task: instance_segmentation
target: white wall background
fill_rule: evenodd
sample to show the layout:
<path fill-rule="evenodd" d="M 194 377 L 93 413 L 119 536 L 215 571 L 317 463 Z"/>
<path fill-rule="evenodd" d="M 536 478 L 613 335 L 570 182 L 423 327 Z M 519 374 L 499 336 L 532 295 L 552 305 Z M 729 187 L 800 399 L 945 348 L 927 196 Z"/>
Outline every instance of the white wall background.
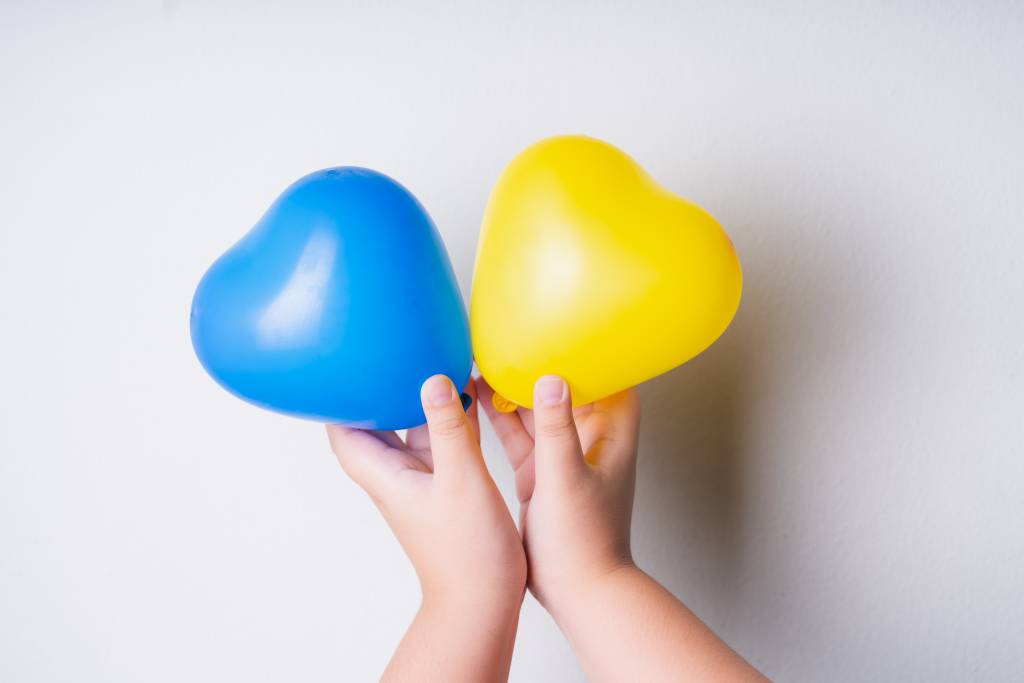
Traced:
<path fill-rule="evenodd" d="M 552 133 L 584 131 L 624 147 L 669 187 L 709 208 L 733 235 L 747 272 L 744 302 L 732 329 L 707 354 L 642 388 L 645 416 L 635 530 L 636 557 L 764 672 L 783 681 L 1010 680 L 1024 673 L 1024 319 L 1024 10 L 1010 2 L 857 4 L 856 8 L 662 3 L 389 4 L 203 3 L 179 1 L 112 4 L 4 2 L 0 21 L 0 681 L 363 681 L 377 676 L 418 604 L 412 569 L 367 499 L 338 469 L 319 426 L 263 413 L 228 396 L 202 373 L 188 342 L 191 291 L 208 263 L 252 225 L 281 189 L 308 170 L 341 163 L 373 166 L 405 182 L 430 209 L 446 240 L 464 291 L 469 292 L 477 231 L 488 190 L 505 163 L 524 145 Z M 517 682 L 582 680 L 574 659 L 547 615 L 527 599 L 511 678 Z M 511 477 L 489 433 L 489 459 L 503 492 L 511 494 Z"/>

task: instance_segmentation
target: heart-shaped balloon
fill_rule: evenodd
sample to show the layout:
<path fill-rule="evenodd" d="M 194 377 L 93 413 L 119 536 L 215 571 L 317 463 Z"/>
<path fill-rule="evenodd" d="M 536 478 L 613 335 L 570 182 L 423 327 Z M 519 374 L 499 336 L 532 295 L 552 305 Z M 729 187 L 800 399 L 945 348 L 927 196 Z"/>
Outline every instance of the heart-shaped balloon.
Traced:
<path fill-rule="evenodd" d="M 742 286 L 741 266 L 731 241 L 711 214 L 664 189 L 625 153 L 606 143 L 583 136 L 563 136 L 540 141 L 519 154 L 504 171 L 493 190 L 485 214 L 477 256 L 470 311 L 473 348 L 481 373 L 497 392 L 495 403 L 501 410 L 532 405 L 533 383 L 544 374 L 560 374 L 570 385 L 576 405 L 595 401 L 672 369 L 700 353 L 725 331 L 738 307 Z"/>
<path fill-rule="evenodd" d="M 419 398 L 420 385 L 433 374 L 446 374 L 459 387 L 468 381 L 472 363 L 468 324 L 461 295 L 442 240 L 424 208 L 407 189 L 383 174 L 363 168 L 341 167 L 314 172 L 287 188 L 253 229 L 209 268 L 195 292 L 191 314 L 191 334 L 196 355 L 212 377 L 232 393 L 259 406 L 298 417 L 379 429 L 401 429 L 425 422 Z"/>

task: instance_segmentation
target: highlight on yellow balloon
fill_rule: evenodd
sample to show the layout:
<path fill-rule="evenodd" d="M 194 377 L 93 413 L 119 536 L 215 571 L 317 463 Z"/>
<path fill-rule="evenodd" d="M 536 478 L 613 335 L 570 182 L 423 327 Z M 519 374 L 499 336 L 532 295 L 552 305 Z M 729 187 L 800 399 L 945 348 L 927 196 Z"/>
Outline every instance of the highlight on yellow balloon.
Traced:
<path fill-rule="evenodd" d="M 492 190 L 483 221 L 471 296 L 470 321 L 474 353 L 482 375 L 495 390 L 495 407 L 506 412 L 520 406 L 532 407 L 533 383 L 544 374 L 559 374 L 569 383 L 577 406 L 596 401 L 677 367 L 705 350 L 727 329 L 738 307 L 742 288 L 741 266 L 733 244 L 718 222 L 702 208 L 664 189 L 624 152 L 605 142 L 585 136 L 560 136 L 538 142 L 514 157 Z"/>

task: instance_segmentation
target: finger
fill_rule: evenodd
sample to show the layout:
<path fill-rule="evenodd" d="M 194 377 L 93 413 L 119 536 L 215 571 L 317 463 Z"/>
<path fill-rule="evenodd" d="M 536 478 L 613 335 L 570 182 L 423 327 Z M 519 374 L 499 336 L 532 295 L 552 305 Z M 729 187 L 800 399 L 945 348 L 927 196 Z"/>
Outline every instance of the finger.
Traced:
<path fill-rule="evenodd" d="M 591 404 L 592 410 L 581 419 L 577 419 L 580 438 L 589 463 L 602 468 L 620 465 L 632 465 L 636 458 L 638 430 L 640 413 L 638 397 L 635 390 L 629 389 Z"/>
<path fill-rule="evenodd" d="M 594 403 L 588 403 L 573 408 L 573 414 L 577 422 L 593 412 L 595 405 Z"/>
<path fill-rule="evenodd" d="M 503 447 L 506 457 L 513 469 L 517 497 L 520 503 L 528 502 L 532 497 L 535 484 L 534 455 L 534 442 L 523 423 L 520 410 L 505 414 L 497 410 L 491 400 L 494 392 L 482 377 L 478 382 L 482 406 Z"/>
<path fill-rule="evenodd" d="M 573 412 L 573 416 L 576 423 L 582 450 L 588 462 L 590 461 L 590 452 L 596 442 L 600 440 L 603 432 L 595 427 L 599 420 L 592 419 L 595 408 L 595 403 L 591 403 L 574 407 Z"/>
<path fill-rule="evenodd" d="M 524 503 L 530 501 L 534 491 L 536 479 L 535 463 L 535 455 L 531 452 L 523 461 L 519 467 L 515 469 L 515 485 L 517 497 L 520 503 Z"/>
<path fill-rule="evenodd" d="M 426 416 L 435 477 L 440 478 L 452 478 L 471 470 L 478 471 L 484 466 L 477 438 L 457 392 L 451 381 L 443 375 L 436 375 L 426 380 L 421 389 L 421 398 Z"/>
<path fill-rule="evenodd" d="M 433 462 L 429 446 L 429 439 L 426 426 L 425 424 L 407 430 L 404 446 L 404 450 L 417 459 L 426 467 L 428 471 L 433 472 Z"/>
<path fill-rule="evenodd" d="M 372 435 L 390 447 L 400 450 L 405 450 L 406 445 L 395 431 L 375 430 L 368 430 Z"/>
<path fill-rule="evenodd" d="M 478 383 L 478 389 L 480 393 L 480 401 L 489 420 L 505 451 L 506 456 L 514 470 L 518 470 L 533 450 L 534 445 L 532 437 L 528 434 L 518 412 L 504 413 L 498 411 L 491 401 L 494 391 L 482 377 Z"/>
<path fill-rule="evenodd" d="M 595 409 L 608 414 L 610 418 L 610 427 L 612 435 L 618 439 L 634 441 L 639 431 L 640 413 L 640 403 L 638 394 L 635 389 L 629 389 L 613 395 L 595 404 Z"/>
<path fill-rule="evenodd" d="M 430 453 L 429 448 L 422 450 L 416 450 L 412 448 L 394 431 L 387 431 L 373 430 L 369 432 L 391 447 L 418 460 L 422 467 L 414 465 L 412 467 L 429 473 L 433 471 L 433 465 Z"/>
<path fill-rule="evenodd" d="M 519 406 L 516 411 L 520 418 L 523 425 L 531 440 L 535 438 L 535 430 L 533 410 Z"/>
<path fill-rule="evenodd" d="M 406 443 L 409 449 L 416 451 L 424 450 L 429 451 L 429 435 L 426 424 L 424 424 L 407 430 L 406 439 Z"/>
<path fill-rule="evenodd" d="M 573 414 L 568 385 L 562 378 L 549 374 L 536 382 L 534 389 L 534 409 L 535 445 L 534 450 L 536 477 L 539 486 L 569 483 L 583 476 L 587 470 Z"/>
<path fill-rule="evenodd" d="M 404 452 L 391 447 L 372 433 L 339 425 L 327 425 L 326 429 L 332 449 L 344 471 L 375 500 L 380 501 L 386 498 L 386 489 L 389 483 L 393 483 L 400 472 L 411 469 L 421 471 L 425 469 L 416 459 Z"/>

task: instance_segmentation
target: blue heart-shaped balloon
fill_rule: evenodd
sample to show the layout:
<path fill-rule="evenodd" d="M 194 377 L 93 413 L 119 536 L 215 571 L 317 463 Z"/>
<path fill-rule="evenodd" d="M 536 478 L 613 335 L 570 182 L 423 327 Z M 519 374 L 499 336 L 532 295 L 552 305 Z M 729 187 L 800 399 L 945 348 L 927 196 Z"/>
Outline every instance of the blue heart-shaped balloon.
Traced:
<path fill-rule="evenodd" d="M 420 385 L 433 374 L 447 374 L 460 388 L 468 381 L 472 363 L 470 340 L 464 305 L 444 245 L 426 210 L 407 189 L 383 174 L 363 168 L 341 167 L 311 173 L 287 189 L 252 230 L 212 265 L 199 284 L 192 303 L 191 334 L 195 352 L 208 373 L 231 393 L 262 407 L 299 417 L 377 429 L 402 429 L 425 422 L 419 398 Z"/>

